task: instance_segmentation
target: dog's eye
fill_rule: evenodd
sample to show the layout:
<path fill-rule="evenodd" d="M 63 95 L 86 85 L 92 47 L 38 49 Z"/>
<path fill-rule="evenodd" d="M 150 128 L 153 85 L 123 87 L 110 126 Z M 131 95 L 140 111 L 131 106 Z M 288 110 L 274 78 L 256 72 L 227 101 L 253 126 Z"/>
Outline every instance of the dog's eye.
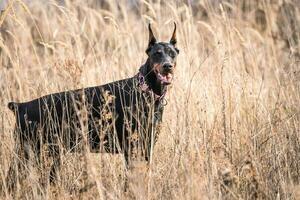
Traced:
<path fill-rule="evenodd" d="M 158 51 L 153 54 L 156 56 L 161 56 L 162 54 L 162 52 L 160 51 Z"/>
<path fill-rule="evenodd" d="M 171 51 L 170 50 L 169 55 L 170 57 L 174 59 L 176 55 L 175 52 Z"/>

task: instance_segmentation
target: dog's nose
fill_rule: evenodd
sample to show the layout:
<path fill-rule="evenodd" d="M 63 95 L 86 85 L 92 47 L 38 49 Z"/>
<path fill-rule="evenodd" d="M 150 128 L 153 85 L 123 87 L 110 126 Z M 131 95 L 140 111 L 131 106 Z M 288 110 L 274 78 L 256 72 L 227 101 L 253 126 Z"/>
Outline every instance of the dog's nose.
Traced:
<path fill-rule="evenodd" d="M 171 70 L 173 67 L 174 66 L 168 63 L 167 63 L 163 65 L 164 70 Z"/>

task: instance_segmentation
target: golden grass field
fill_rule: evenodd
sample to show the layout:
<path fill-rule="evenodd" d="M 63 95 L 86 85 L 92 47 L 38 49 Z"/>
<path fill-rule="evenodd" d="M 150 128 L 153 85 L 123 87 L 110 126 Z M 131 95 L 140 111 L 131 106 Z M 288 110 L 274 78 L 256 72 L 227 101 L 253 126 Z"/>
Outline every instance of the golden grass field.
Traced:
<path fill-rule="evenodd" d="M 0 181 L 0 199 L 201 199 L 300 199 L 300 13 L 300 2 L 296 0 L 277 1 L 273 0 L 233 0 L 173 1 L 147 0 L 141 1 L 135 6 L 130 6 L 126 1 L 66 0 L 64 4 L 53 1 L 36 1 L 11 0 L 5 10 L 1 12 L 0 25 Z M 168 103 L 165 109 L 161 134 L 154 150 L 154 157 L 149 169 L 144 163 L 136 162 L 128 174 L 129 190 L 124 192 L 124 167 L 121 155 L 101 154 L 62 154 L 62 169 L 60 173 L 60 180 L 56 186 L 51 186 L 45 177 L 49 174 L 49 159 L 45 158 L 43 171 L 33 165 L 29 166 L 27 178 L 18 184 L 13 194 L 8 192 L 5 182 L 5 178 L 11 161 L 15 155 L 13 133 L 15 122 L 14 114 L 6 108 L 9 101 L 27 101 L 51 93 L 102 84 L 135 75 L 146 58 L 145 50 L 148 42 L 147 24 L 151 22 L 158 40 L 169 41 L 172 32 L 174 20 L 178 27 L 178 46 L 180 50 L 174 82 L 166 96 Z"/>

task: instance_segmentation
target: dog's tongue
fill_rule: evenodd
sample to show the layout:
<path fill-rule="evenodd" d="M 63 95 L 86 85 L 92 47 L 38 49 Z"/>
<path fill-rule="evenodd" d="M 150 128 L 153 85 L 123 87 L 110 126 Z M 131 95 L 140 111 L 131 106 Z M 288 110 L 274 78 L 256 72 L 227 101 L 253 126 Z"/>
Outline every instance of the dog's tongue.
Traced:
<path fill-rule="evenodd" d="M 159 76 L 160 80 L 164 83 L 171 83 L 173 77 L 171 73 L 169 73 L 165 75 L 159 74 Z"/>
<path fill-rule="evenodd" d="M 173 75 L 170 73 L 169 72 L 166 76 L 167 81 L 170 81 L 168 82 L 172 81 Z"/>

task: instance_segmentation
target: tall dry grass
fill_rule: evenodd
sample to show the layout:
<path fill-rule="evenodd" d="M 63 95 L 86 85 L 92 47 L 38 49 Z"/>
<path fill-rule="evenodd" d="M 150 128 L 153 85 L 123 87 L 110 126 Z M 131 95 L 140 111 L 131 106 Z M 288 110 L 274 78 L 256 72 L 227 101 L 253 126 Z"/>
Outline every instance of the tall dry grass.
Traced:
<path fill-rule="evenodd" d="M 299 46 L 300 30 L 299 1 L 234 1 L 188 1 L 142 1 L 132 5 L 126 1 L 66 0 L 64 4 L 53 1 L 32 1 L 12 0 L 5 11 L 1 13 L 0 24 L 1 28 L 0 47 L 0 117 L 0 173 L 1 199 L 204 199 L 299 199 L 300 195 L 300 60 Z M 134 168 L 129 174 L 129 191 L 123 192 L 124 172 L 121 156 L 106 154 L 89 154 L 85 156 L 68 153 L 62 155 L 63 161 L 59 184 L 53 186 L 40 180 L 48 174 L 51 161 L 46 158 L 45 167 L 41 170 L 33 165 L 29 166 L 28 177 L 16 187 L 13 195 L 6 189 L 5 178 L 11 161 L 15 155 L 13 148 L 14 143 L 13 132 L 15 121 L 13 114 L 6 107 L 8 100 L 25 101 L 54 92 L 102 84 L 134 75 L 146 58 L 145 50 L 148 38 L 147 23 L 151 22 L 158 38 L 165 41 L 171 36 L 173 20 L 178 24 L 178 44 L 180 51 L 176 72 L 176 79 L 167 96 L 168 104 L 165 109 L 162 131 L 154 150 L 154 159 L 148 170 L 143 163 L 136 163 Z"/>

